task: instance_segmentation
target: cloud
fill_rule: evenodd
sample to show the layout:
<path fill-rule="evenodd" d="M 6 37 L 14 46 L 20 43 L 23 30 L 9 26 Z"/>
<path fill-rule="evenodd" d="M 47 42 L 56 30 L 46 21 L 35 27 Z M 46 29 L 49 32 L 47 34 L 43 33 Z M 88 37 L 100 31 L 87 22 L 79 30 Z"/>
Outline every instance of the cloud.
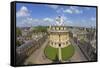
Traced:
<path fill-rule="evenodd" d="M 32 22 L 33 19 L 28 17 L 21 17 L 23 18 L 18 18 L 17 21 L 17 26 L 20 26 L 18 27 L 23 26 L 25 27 L 26 26 L 31 26 Z"/>
<path fill-rule="evenodd" d="M 28 9 L 26 8 L 28 7 L 22 6 L 19 11 L 18 10 L 16 14 L 18 18 L 19 17 L 25 17 L 30 16 L 30 13 Z"/>
<path fill-rule="evenodd" d="M 49 5 L 47 6 L 53 9 L 56 9 L 60 6 L 56 5 Z"/>
<path fill-rule="evenodd" d="M 62 17 L 63 19 L 63 24 L 69 26 L 70 26 L 74 23 L 71 22 L 73 21 L 71 20 L 67 17 L 63 15 Z"/>
<path fill-rule="evenodd" d="M 17 20 L 16 18 L 17 22 L 17 26 L 21 27 L 24 26 L 24 27 L 27 26 L 31 26 L 32 24 L 33 17 L 32 19 L 31 15 L 30 10 L 27 10 L 29 9 L 25 6 L 24 6 L 20 7 L 20 9 L 16 12 Z"/>
<path fill-rule="evenodd" d="M 63 10 L 64 13 L 74 14 L 78 14 L 82 13 L 82 10 L 79 10 L 78 7 L 72 6 L 71 6 L 67 9 Z"/>
<path fill-rule="evenodd" d="M 54 20 L 50 18 L 46 17 L 48 18 L 44 18 L 43 21 L 49 22 L 53 22 Z"/>
<path fill-rule="evenodd" d="M 72 10 L 68 9 L 64 10 L 65 13 L 69 13 L 72 14 L 73 13 Z"/>
<path fill-rule="evenodd" d="M 91 17 L 91 21 L 96 21 L 96 18 L 95 17 Z"/>
<path fill-rule="evenodd" d="M 96 17 L 91 17 L 89 21 L 91 25 L 91 26 L 96 27 Z"/>
<path fill-rule="evenodd" d="M 17 26 L 20 27 L 25 27 L 30 26 L 28 27 L 32 26 L 36 26 L 41 25 L 46 26 L 55 24 L 54 20 L 53 19 L 48 17 L 40 19 L 36 18 L 26 17 L 28 18 L 23 18 L 18 20 L 17 22 Z"/>

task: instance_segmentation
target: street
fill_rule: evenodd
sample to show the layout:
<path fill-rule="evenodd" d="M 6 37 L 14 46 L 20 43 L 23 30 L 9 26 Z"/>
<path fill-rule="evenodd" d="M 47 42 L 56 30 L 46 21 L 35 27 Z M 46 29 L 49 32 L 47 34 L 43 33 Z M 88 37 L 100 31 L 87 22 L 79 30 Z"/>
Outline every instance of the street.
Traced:
<path fill-rule="evenodd" d="M 76 43 L 72 40 L 71 41 L 71 42 L 75 49 L 75 52 L 73 56 L 72 57 L 71 59 L 70 57 L 70 62 L 78 62 L 83 61 L 87 61 L 86 57 L 85 57 Z"/>
<path fill-rule="evenodd" d="M 29 64 L 42 64 L 51 63 L 52 61 L 46 58 L 44 52 L 44 50 L 45 48 L 48 43 L 48 39 L 46 39 L 46 40 L 41 47 L 34 52 L 33 52 L 29 58 L 27 58 L 24 64 L 26 65 Z"/>

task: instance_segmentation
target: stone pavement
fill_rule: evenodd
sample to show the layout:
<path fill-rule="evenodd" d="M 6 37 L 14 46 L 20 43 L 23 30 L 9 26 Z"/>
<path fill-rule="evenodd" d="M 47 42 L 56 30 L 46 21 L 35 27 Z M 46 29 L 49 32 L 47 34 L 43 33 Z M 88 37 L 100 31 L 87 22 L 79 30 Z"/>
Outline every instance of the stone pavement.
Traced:
<path fill-rule="evenodd" d="M 43 45 L 38 49 L 27 59 L 26 60 L 24 64 L 26 65 L 29 64 L 41 64 L 52 63 L 52 61 L 46 58 L 44 52 L 44 50 L 46 46 L 48 43 L 48 38 Z"/>
<path fill-rule="evenodd" d="M 72 45 L 74 46 L 75 52 L 73 56 L 72 55 L 72 59 L 71 57 L 69 61 L 72 62 L 78 62 L 83 61 L 87 61 L 86 57 L 84 55 L 81 51 L 77 44 L 72 40 L 71 41 Z"/>

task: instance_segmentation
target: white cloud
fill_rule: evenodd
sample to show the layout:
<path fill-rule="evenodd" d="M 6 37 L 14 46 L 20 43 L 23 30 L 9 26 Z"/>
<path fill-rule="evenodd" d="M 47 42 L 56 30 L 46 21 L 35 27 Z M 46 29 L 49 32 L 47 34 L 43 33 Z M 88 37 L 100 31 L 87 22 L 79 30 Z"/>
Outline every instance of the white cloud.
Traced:
<path fill-rule="evenodd" d="M 47 5 L 51 8 L 56 9 L 60 6 L 57 5 Z"/>
<path fill-rule="evenodd" d="M 54 20 L 50 18 L 46 17 L 48 18 L 44 18 L 43 21 L 49 22 L 53 22 Z"/>
<path fill-rule="evenodd" d="M 71 20 L 67 17 L 63 15 L 62 17 L 64 21 L 64 25 L 65 25 L 69 26 L 73 24 Z"/>
<path fill-rule="evenodd" d="M 79 10 L 78 7 L 72 6 L 67 9 L 63 10 L 64 13 L 74 14 L 78 14 L 82 13 L 82 10 Z"/>
<path fill-rule="evenodd" d="M 64 10 L 65 13 L 69 13 L 72 14 L 73 13 L 72 10 L 68 9 Z"/>
<path fill-rule="evenodd" d="M 28 7 L 22 6 L 19 11 L 18 10 L 16 14 L 18 18 L 19 17 L 23 17 L 30 16 L 30 13 L 28 9 L 26 8 Z"/>
<path fill-rule="evenodd" d="M 96 21 L 96 18 L 95 17 L 91 17 L 91 21 Z"/>
<path fill-rule="evenodd" d="M 41 25 L 45 26 L 46 25 L 50 25 L 55 24 L 54 20 L 53 19 L 48 17 L 41 19 L 34 18 L 28 17 L 22 19 L 18 21 L 17 22 L 17 26 L 23 26 L 21 27 L 25 26 L 23 27 L 28 26 L 34 26 Z"/>

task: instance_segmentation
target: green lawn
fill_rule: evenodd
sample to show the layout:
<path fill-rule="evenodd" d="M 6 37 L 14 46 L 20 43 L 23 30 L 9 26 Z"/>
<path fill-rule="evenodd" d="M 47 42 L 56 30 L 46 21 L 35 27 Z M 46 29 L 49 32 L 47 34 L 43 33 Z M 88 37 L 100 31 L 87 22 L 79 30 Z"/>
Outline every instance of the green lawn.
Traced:
<path fill-rule="evenodd" d="M 67 60 L 73 56 L 74 52 L 74 47 L 71 45 L 69 45 L 69 46 L 61 49 L 62 55 L 62 60 Z"/>
<path fill-rule="evenodd" d="M 58 52 L 58 49 L 56 48 L 54 48 L 48 45 L 45 50 L 45 53 L 48 58 L 52 60 L 55 60 L 56 56 Z"/>
<path fill-rule="evenodd" d="M 74 52 L 74 47 L 71 45 L 67 46 L 69 47 L 61 48 L 62 56 L 62 60 L 67 60 L 73 56 Z M 55 60 L 55 59 L 58 55 L 58 48 L 54 48 L 48 45 L 45 49 L 45 51 L 44 51 L 47 58 L 52 59 L 50 60 Z"/>

